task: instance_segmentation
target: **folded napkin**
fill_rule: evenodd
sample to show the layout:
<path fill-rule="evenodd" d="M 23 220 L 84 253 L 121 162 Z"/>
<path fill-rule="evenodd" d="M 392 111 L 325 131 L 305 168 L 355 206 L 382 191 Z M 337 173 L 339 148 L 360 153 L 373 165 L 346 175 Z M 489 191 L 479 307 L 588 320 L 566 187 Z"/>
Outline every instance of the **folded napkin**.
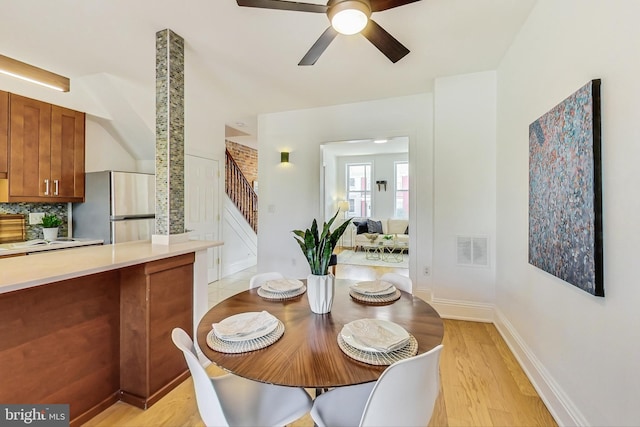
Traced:
<path fill-rule="evenodd" d="M 261 286 L 264 290 L 281 293 L 288 292 L 300 289 L 303 285 L 302 281 L 295 279 L 276 279 L 272 280 L 268 280 Z"/>
<path fill-rule="evenodd" d="M 346 324 L 343 328 L 343 338 L 345 333 L 349 334 L 355 343 L 374 349 L 381 352 L 388 352 L 397 350 L 405 346 L 409 339 L 409 334 L 400 326 L 392 323 L 375 319 L 361 319 Z"/>
<path fill-rule="evenodd" d="M 393 284 L 389 282 L 381 280 L 376 280 L 374 281 L 367 281 L 359 282 L 351 286 L 351 289 L 359 293 L 364 294 L 370 295 L 375 294 L 387 294 L 396 290 Z"/>
<path fill-rule="evenodd" d="M 227 339 L 244 337 L 261 331 L 265 331 L 277 324 L 278 319 L 266 311 L 254 312 L 241 313 L 227 318 L 218 323 L 213 323 L 214 334 L 221 339 Z"/>

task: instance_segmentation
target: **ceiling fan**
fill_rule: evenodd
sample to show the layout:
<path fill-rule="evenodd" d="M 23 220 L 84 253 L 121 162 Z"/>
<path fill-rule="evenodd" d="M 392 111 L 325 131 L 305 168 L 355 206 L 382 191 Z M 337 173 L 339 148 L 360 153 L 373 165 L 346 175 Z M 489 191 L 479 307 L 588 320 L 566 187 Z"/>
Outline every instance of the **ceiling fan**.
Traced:
<path fill-rule="evenodd" d="M 331 24 L 308 51 L 298 65 L 313 65 L 333 40 L 340 33 L 348 35 L 361 33 L 394 64 L 408 54 L 409 50 L 379 25 L 370 18 L 372 12 L 378 12 L 415 2 L 420 0 L 329 0 L 326 5 L 280 0 L 236 0 L 239 6 L 317 13 L 325 13 L 328 17 Z"/>

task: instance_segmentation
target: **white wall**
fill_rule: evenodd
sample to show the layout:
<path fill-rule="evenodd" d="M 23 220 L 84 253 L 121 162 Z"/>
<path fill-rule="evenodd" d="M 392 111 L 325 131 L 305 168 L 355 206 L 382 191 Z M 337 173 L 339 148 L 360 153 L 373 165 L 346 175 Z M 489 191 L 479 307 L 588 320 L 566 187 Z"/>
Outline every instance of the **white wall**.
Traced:
<path fill-rule="evenodd" d="M 434 253 L 433 266 L 434 302 L 457 305 L 462 301 L 476 303 L 479 313 L 456 313 L 449 308 L 439 307 L 440 312 L 458 318 L 481 318 L 485 316 L 482 304 L 492 304 L 494 299 L 495 267 L 494 257 L 495 237 L 495 168 L 496 72 L 484 72 L 437 79 L 435 83 L 435 130 Z M 456 236 L 488 238 L 489 258 L 487 267 L 457 265 Z"/>
<path fill-rule="evenodd" d="M 104 128 L 100 123 L 87 114 L 85 122 L 85 168 L 86 172 L 91 172 L 109 170 L 127 171 L 135 172 L 140 171 L 136 161 Z"/>
<path fill-rule="evenodd" d="M 222 233 L 224 241 L 224 250 L 222 260 L 222 268 L 221 277 L 236 273 L 240 271 L 256 265 L 257 263 L 257 237 L 254 231 L 246 221 L 233 202 L 226 195 L 224 199 Z"/>
<path fill-rule="evenodd" d="M 324 221 L 331 219 L 338 209 L 338 203 L 346 198 L 344 191 L 340 192 L 338 182 L 338 157 L 328 153 L 331 151 L 327 149 L 330 144 L 321 146 L 321 157 L 322 167 L 320 181 L 320 194 L 324 196 Z"/>
<path fill-rule="evenodd" d="M 320 145 L 330 141 L 373 138 L 382 136 L 409 136 L 409 142 L 411 210 L 410 215 L 410 237 L 413 250 L 410 251 L 410 274 L 419 291 L 426 291 L 430 286 L 429 277 L 416 272 L 431 264 L 432 248 L 432 191 L 433 101 L 431 93 L 411 96 L 313 109 L 261 115 L 258 120 L 258 138 L 260 146 L 259 180 L 260 184 L 258 242 L 258 271 L 278 270 L 291 277 L 305 277 L 309 272 L 309 267 L 293 237 L 292 230 L 309 228 L 313 218 L 321 218 L 320 201 Z M 290 163 L 281 165 L 279 161 L 279 152 L 284 150 L 290 151 Z"/>
<path fill-rule="evenodd" d="M 498 244 L 496 293 L 500 328 L 511 337 L 510 341 L 546 396 L 550 407 L 563 425 L 636 426 L 640 424 L 640 375 L 637 368 L 640 360 L 640 288 L 638 280 L 640 198 L 636 189 L 640 187 L 640 131 L 638 116 L 640 111 L 639 2 L 619 0 L 539 0 L 498 70 L 497 203 Z M 528 264 L 528 125 L 594 77 L 602 79 L 602 145 L 604 257 L 604 298 L 595 297 Z"/>

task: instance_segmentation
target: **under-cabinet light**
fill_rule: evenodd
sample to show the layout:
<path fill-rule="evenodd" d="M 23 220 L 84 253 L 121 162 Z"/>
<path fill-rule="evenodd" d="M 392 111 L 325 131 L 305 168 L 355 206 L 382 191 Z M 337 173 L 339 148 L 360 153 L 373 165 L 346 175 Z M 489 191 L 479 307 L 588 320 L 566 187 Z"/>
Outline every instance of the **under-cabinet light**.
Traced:
<path fill-rule="evenodd" d="M 70 91 L 70 82 L 69 78 L 48 71 L 31 65 L 8 57 L 0 54 L 0 73 L 21 79 L 59 91 L 66 92 Z"/>

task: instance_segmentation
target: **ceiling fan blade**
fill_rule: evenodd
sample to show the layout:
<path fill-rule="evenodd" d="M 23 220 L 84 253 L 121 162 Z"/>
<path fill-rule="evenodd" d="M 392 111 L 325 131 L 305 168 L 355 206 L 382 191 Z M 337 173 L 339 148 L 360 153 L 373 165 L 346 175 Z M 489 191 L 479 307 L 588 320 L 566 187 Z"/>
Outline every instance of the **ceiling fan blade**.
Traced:
<path fill-rule="evenodd" d="M 296 11 L 306 12 L 323 13 L 327 12 L 327 5 L 314 4 L 290 1 L 282 0 L 237 0 L 237 4 L 240 6 L 270 9 L 274 9 Z"/>
<path fill-rule="evenodd" d="M 301 60 L 298 65 L 313 65 L 318 59 L 337 35 L 338 33 L 333 27 L 329 26 L 318 39 Z"/>
<path fill-rule="evenodd" d="M 370 0 L 371 12 L 377 12 L 397 7 L 412 3 L 421 0 Z"/>
<path fill-rule="evenodd" d="M 369 19 L 367 26 L 361 32 L 366 38 L 394 63 L 400 60 L 410 52 L 408 49 L 373 20 Z"/>

